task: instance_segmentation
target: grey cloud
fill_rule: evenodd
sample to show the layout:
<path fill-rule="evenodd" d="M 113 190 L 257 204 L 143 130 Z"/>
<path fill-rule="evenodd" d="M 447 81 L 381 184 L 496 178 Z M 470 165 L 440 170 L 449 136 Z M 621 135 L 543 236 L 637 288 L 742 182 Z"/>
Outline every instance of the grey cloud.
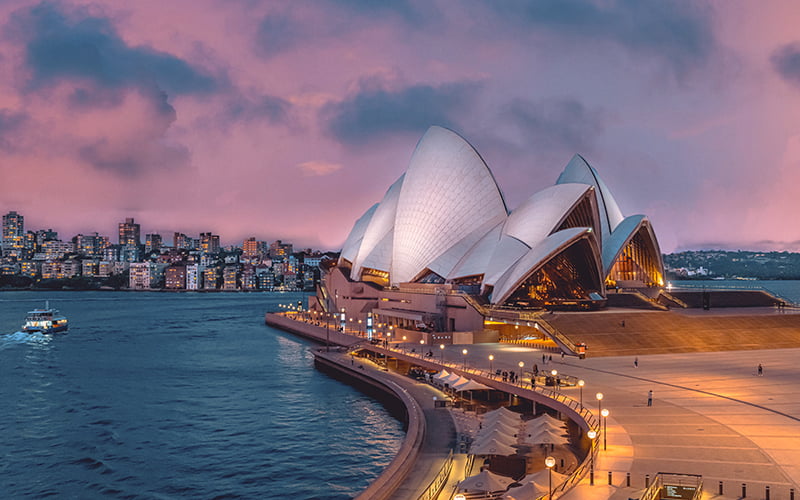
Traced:
<path fill-rule="evenodd" d="M 770 60 L 776 72 L 786 81 L 796 86 L 800 86 L 800 42 L 794 42 L 781 47 L 774 51 Z"/>
<path fill-rule="evenodd" d="M 193 94 L 213 92 L 223 85 L 223 81 L 208 74 L 176 56 L 144 46 L 130 47 L 122 40 L 109 20 L 105 18 L 92 16 L 86 10 L 80 9 L 67 13 L 60 4 L 43 2 L 29 9 L 16 12 L 6 30 L 9 35 L 24 43 L 26 62 L 31 71 L 30 87 L 37 88 L 65 78 L 75 78 L 88 80 L 101 87 L 110 88 L 148 87 L 155 85 L 171 94 Z"/>
<path fill-rule="evenodd" d="M 233 120 L 260 121 L 264 121 L 274 124 L 286 124 L 289 120 L 289 113 L 292 107 L 291 103 L 284 99 L 274 96 L 267 95 L 254 98 L 237 97 L 228 102 L 226 109 L 227 116 Z"/>
<path fill-rule="evenodd" d="M 0 150 L 10 152 L 16 149 L 14 145 L 14 138 L 15 134 L 28 119 L 28 115 L 22 112 L 17 112 L 6 109 L 0 109 Z"/>
<path fill-rule="evenodd" d="M 457 120 L 465 110 L 469 109 L 474 96 L 479 88 L 478 84 L 471 82 L 456 82 L 438 86 L 424 85 L 416 85 L 396 90 L 387 90 L 380 87 L 362 85 L 359 92 L 341 101 L 327 104 L 321 111 L 321 116 L 329 133 L 341 142 L 354 145 L 382 138 L 395 133 L 404 133 L 421 134 L 431 125 L 439 125 L 456 129 Z"/>
<path fill-rule="evenodd" d="M 594 2 L 583 0 L 505 0 L 487 3 L 503 21 L 513 23 L 526 29 L 532 26 L 572 40 L 603 40 L 616 43 L 635 53 L 658 57 L 669 63 L 676 74 L 680 76 L 706 63 L 715 47 L 710 11 L 691 2 L 666 2 L 654 0 L 613 0 L 606 2 Z"/>
<path fill-rule="evenodd" d="M 262 20 L 258 27 L 256 35 L 256 42 L 258 53 L 263 56 L 268 58 L 293 48 L 296 44 L 304 38 L 304 27 L 286 14 L 267 14 Z"/>
<path fill-rule="evenodd" d="M 565 152 L 570 154 L 579 151 L 590 151 L 597 137 L 604 130 L 605 116 L 603 111 L 589 109 L 580 102 L 571 98 L 551 99 L 535 102 L 518 99 L 513 100 L 502 113 L 502 118 L 515 125 L 522 132 L 523 142 L 539 151 Z"/>

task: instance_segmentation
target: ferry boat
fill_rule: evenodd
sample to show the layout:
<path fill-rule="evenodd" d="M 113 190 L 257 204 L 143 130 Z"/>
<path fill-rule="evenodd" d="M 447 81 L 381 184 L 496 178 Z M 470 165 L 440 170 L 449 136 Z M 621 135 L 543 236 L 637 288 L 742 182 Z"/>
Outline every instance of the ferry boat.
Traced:
<path fill-rule="evenodd" d="M 68 322 L 67 318 L 60 314 L 58 310 L 49 307 L 49 302 L 46 302 L 45 309 L 35 309 L 27 314 L 25 325 L 21 328 L 24 333 L 38 333 L 47 334 L 68 330 Z"/>

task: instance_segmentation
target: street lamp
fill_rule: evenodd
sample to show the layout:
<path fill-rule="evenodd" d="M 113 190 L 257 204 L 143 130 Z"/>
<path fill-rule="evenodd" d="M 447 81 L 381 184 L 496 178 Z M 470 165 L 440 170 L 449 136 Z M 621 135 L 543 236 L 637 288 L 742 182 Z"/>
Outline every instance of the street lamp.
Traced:
<path fill-rule="evenodd" d="M 407 336 L 404 335 L 402 338 L 403 344 L 403 352 L 407 351 L 406 350 L 406 345 Z"/>
<path fill-rule="evenodd" d="M 600 415 L 602 408 L 601 404 L 604 396 L 603 393 L 599 392 L 597 393 L 596 394 L 596 398 L 598 402 L 598 415 Z"/>
<path fill-rule="evenodd" d="M 607 408 L 605 408 L 601 410 L 601 414 L 603 418 L 603 446 L 604 452 L 607 448 L 607 425 L 606 427 L 607 418 L 610 412 Z"/>
<path fill-rule="evenodd" d="M 558 375 L 558 371 L 556 369 L 552 369 L 551 372 L 552 378 L 553 376 L 553 381 L 557 392 L 559 389 L 559 385 L 557 375 Z"/>
<path fill-rule="evenodd" d="M 556 463 L 555 457 L 549 456 L 545 460 L 545 464 L 549 472 L 548 474 L 549 478 L 549 500 L 552 500 L 553 489 L 552 486 L 552 469 Z"/>
<path fill-rule="evenodd" d="M 494 355 L 492 354 L 489 355 L 490 366 L 489 375 L 492 376 L 493 370 L 493 365 Z"/>
<path fill-rule="evenodd" d="M 424 352 L 423 354 L 424 349 L 424 345 L 425 343 L 424 339 L 420 339 L 420 343 L 421 347 L 420 352 L 420 356 L 421 358 L 424 357 Z"/>
<path fill-rule="evenodd" d="M 581 380 L 578 380 L 577 385 L 579 386 L 580 392 L 580 403 L 582 409 L 583 407 L 583 400 L 582 393 L 585 382 L 583 379 L 579 379 Z"/>
<path fill-rule="evenodd" d="M 466 358 L 468 351 L 465 347 L 462 351 L 463 359 L 463 369 L 466 370 Z"/>
<path fill-rule="evenodd" d="M 594 485 L 594 467 L 593 463 L 594 459 L 593 460 L 594 455 L 593 451 L 594 445 L 594 440 L 597 436 L 597 432 L 593 430 L 589 430 L 587 435 L 590 440 L 590 450 L 589 448 L 590 456 L 590 485 Z"/>
<path fill-rule="evenodd" d="M 520 369 L 520 378 L 522 378 L 523 374 L 524 361 L 520 361 L 518 364 L 518 365 Z"/>
<path fill-rule="evenodd" d="M 440 344 L 441 359 L 441 363 L 443 366 L 443 358 L 445 346 L 444 344 Z"/>

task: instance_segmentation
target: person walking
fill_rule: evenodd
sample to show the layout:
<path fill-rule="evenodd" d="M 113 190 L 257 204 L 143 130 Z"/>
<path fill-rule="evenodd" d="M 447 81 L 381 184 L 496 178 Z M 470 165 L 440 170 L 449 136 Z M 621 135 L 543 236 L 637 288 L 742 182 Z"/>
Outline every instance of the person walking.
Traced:
<path fill-rule="evenodd" d="M 648 393 L 647 405 L 648 407 L 652 407 L 653 399 L 653 392 L 651 389 Z"/>
<path fill-rule="evenodd" d="M 634 364 L 633 362 L 635 368 L 638 368 L 638 358 L 637 356 L 634 360 Z"/>
<path fill-rule="evenodd" d="M 759 363 L 757 368 L 757 372 L 758 376 L 763 376 L 763 368 L 762 364 Z"/>

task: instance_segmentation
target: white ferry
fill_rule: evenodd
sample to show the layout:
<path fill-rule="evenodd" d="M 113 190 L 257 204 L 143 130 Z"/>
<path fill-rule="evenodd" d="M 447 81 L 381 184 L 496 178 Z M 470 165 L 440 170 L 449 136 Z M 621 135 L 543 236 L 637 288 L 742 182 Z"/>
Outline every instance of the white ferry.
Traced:
<path fill-rule="evenodd" d="M 22 327 L 22 331 L 28 333 L 39 333 L 46 334 L 68 330 L 68 322 L 67 318 L 60 314 L 58 310 L 49 307 L 49 302 L 46 302 L 45 309 L 35 309 L 27 314 L 25 325 Z"/>

